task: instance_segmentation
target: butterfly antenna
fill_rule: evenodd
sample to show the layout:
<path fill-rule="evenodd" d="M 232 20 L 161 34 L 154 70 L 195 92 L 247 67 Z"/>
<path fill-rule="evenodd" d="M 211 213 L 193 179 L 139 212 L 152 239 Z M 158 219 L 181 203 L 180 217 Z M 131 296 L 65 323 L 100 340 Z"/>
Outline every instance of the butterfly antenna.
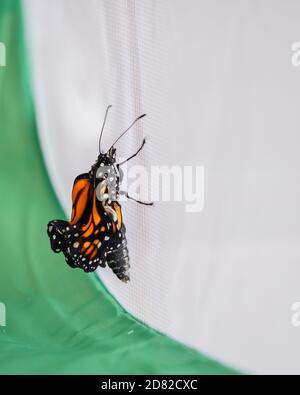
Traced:
<path fill-rule="evenodd" d="M 106 111 L 102 127 L 100 134 L 99 141 L 99 153 L 101 153 L 101 142 L 104 129 L 106 122 L 107 117 L 109 109 L 113 106 L 111 105 L 109 105 L 106 110 Z"/>
<path fill-rule="evenodd" d="M 127 129 L 117 138 L 108 150 L 107 152 L 118 142 L 120 138 L 134 126 L 134 124 L 142 118 L 146 116 L 146 114 L 143 114 L 141 115 L 133 121 Z"/>

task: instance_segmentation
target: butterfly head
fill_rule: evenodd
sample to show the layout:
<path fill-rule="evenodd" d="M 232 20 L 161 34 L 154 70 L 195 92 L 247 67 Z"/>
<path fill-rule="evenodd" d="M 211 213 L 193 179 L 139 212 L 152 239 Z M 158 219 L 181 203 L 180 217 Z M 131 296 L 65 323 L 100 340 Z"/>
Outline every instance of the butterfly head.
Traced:
<path fill-rule="evenodd" d="M 101 164 L 106 165 L 113 165 L 116 161 L 116 148 L 113 147 L 113 146 L 105 153 L 100 153 L 97 160 L 98 165 L 101 166 Z"/>
<path fill-rule="evenodd" d="M 93 178 L 93 182 L 96 189 L 96 195 L 98 200 L 102 202 L 108 200 L 108 202 L 118 199 L 119 193 L 119 185 L 121 181 L 120 172 L 119 166 L 116 163 L 116 150 L 113 146 L 105 153 L 100 153 L 97 160 L 90 173 L 91 177 Z"/>
<path fill-rule="evenodd" d="M 106 168 L 113 167 L 116 163 L 116 148 L 112 147 L 105 153 L 100 153 L 96 161 L 92 167 L 90 171 L 90 174 L 91 178 L 95 178 L 99 172 L 100 168 L 102 170 Z"/>

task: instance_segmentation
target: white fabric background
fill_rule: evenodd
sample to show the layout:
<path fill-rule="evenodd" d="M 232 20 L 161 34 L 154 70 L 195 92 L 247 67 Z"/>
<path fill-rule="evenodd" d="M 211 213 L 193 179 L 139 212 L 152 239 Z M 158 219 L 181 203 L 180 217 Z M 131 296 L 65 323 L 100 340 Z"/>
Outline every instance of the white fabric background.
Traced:
<path fill-rule="evenodd" d="M 71 0 L 24 0 L 40 138 L 51 178 L 63 207 L 70 213 L 70 196 L 73 179 L 79 173 L 87 170 L 96 158 L 98 135 L 107 103 L 114 105 L 105 134 L 106 147 L 141 111 L 147 112 L 148 118 L 119 144 L 121 156 L 132 153 L 145 135 L 150 137 L 143 154 L 133 163 L 175 165 L 203 165 L 205 169 L 205 209 L 197 214 L 185 213 L 184 203 L 159 203 L 153 208 L 142 207 L 127 201 L 123 206 L 131 259 L 131 284 L 125 285 L 116 279 L 108 269 L 98 272 L 109 289 L 130 312 L 154 327 L 194 347 L 238 368 L 260 373 L 300 373 L 300 329 L 291 325 L 291 303 L 300 300 L 300 228 L 299 141 L 300 69 L 291 65 L 291 43 L 300 40 L 300 3 L 296 1 L 196 0 L 129 1 Z"/>

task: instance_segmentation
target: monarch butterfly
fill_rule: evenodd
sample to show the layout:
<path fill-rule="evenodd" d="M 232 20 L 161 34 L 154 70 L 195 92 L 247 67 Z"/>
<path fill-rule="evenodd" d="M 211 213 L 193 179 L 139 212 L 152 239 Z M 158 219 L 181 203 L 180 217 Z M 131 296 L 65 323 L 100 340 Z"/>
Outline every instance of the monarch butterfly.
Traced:
<path fill-rule="evenodd" d="M 120 163 L 116 163 L 116 150 L 114 146 L 125 133 L 138 121 L 147 114 L 143 114 L 135 119 L 132 123 L 115 141 L 105 154 L 101 149 L 101 140 L 110 106 L 107 107 L 99 139 L 99 154 L 97 160 L 88 173 L 80 174 L 74 181 L 72 192 L 72 212 L 70 221 L 58 220 L 51 220 L 47 226 L 47 232 L 50 239 L 51 249 L 56 253 L 63 252 L 67 264 L 73 268 L 80 268 L 87 272 L 95 271 L 98 266 L 103 267 L 108 266 L 121 281 L 126 282 L 130 280 L 129 273 L 129 259 L 126 236 L 126 230 L 123 220 L 121 206 L 117 199 L 122 195 L 144 205 L 152 205 L 152 202 L 143 202 L 130 197 L 127 192 L 119 190 L 123 174 L 121 166 L 136 156 L 142 149 L 146 141 L 144 139 L 138 150 L 128 158 Z"/>

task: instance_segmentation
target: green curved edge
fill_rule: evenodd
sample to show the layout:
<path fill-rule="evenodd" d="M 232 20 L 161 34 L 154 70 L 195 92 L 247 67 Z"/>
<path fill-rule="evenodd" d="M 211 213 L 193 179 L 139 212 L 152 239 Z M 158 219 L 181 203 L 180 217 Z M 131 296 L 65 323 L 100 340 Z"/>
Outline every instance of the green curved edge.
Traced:
<path fill-rule="evenodd" d="M 0 283 L 0 301 L 6 305 L 6 327 L 0 327 L 0 374 L 229 374 L 233 371 L 151 329 L 128 314 L 113 298 L 95 276 L 69 269 L 60 256 L 51 253 L 46 232 L 46 225 L 49 219 L 64 217 L 51 186 L 40 151 L 26 63 L 21 7 L 19 0 L 0 0 L 0 41 L 5 42 L 7 53 L 7 67 L 0 67 L 0 119 L 1 143 L 0 147 L 1 183 L 1 231 L 0 246 L 1 256 Z"/>

